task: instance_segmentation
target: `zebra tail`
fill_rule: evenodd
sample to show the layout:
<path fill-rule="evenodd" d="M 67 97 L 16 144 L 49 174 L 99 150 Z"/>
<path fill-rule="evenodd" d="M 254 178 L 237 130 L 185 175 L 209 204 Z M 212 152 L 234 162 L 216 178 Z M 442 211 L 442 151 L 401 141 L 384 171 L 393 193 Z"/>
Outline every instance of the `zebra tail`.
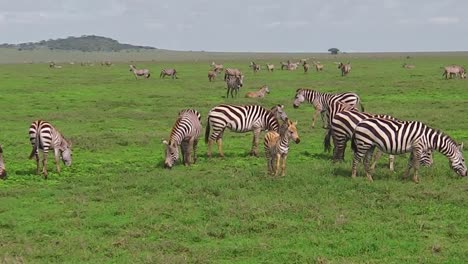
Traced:
<path fill-rule="evenodd" d="M 39 135 L 39 131 L 36 132 L 36 137 L 35 142 L 33 146 L 33 148 L 29 157 L 29 159 L 31 159 L 35 156 L 38 151 L 38 147 L 40 138 Z"/>
<path fill-rule="evenodd" d="M 357 151 L 357 146 L 355 142 L 355 134 L 353 133 L 351 140 L 351 147 L 354 153 L 355 152 Z"/>
<path fill-rule="evenodd" d="M 206 126 L 205 137 L 205 144 L 207 144 L 209 139 L 210 129 L 210 124 L 209 117 L 208 117 Z"/>
<path fill-rule="evenodd" d="M 150 78 L 151 74 L 149 72 L 146 78 L 148 78 L 146 79 Z"/>
<path fill-rule="evenodd" d="M 332 129 L 328 129 L 328 131 L 326 135 L 325 134 L 324 143 L 324 152 L 330 152 L 331 148 L 330 137 L 331 139 Z"/>
<path fill-rule="evenodd" d="M 364 112 L 365 111 L 364 106 L 361 101 L 360 104 L 361 112 Z"/>

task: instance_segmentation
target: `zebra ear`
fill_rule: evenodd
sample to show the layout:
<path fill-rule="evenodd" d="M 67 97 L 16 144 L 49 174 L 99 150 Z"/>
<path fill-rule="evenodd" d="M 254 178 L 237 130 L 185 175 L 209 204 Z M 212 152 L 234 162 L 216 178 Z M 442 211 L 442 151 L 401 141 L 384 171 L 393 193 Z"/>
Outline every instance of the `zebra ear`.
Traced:
<path fill-rule="evenodd" d="M 295 120 L 294 125 L 297 126 L 298 122 L 297 120 L 296 122 Z"/>
<path fill-rule="evenodd" d="M 462 143 L 458 145 L 459 150 L 462 151 L 463 151 L 464 144 L 462 141 Z"/>
<path fill-rule="evenodd" d="M 166 145 L 169 145 L 169 142 L 166 140 L 162 140 L 162 143 Z"/>

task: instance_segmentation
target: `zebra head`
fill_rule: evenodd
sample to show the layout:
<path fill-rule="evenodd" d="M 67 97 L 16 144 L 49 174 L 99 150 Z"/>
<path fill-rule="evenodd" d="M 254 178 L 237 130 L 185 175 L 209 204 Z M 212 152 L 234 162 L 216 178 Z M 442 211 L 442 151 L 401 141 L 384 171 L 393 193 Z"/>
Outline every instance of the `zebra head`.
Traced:
<path fill-rule="evenodd" d="M 462 151 L 463 149 L 463 143 L 459 145 L 458 145 L 453 156 L 449 159 L 451 168 L 460 176 L 464 177 L 468 176 L 466 163 L 465 162 Z"/>
<path fill-rule="evenodd" d="M 302 102 L 304 102 L 305 99 L 304 92 L 302 89 L 298 89 L 296 92 L 295 98 L 293 103 L 293 107 L 296 108 L 298 108 Z"/>
<path fill-rule="evenodd" d="M 65 142 L 68 143 L 63 145 L 59 148 L 61 152 L 61 158 L 65 166 L 71 166 L 72 162 L 72 151 L 71 149 L 72 143 L 67 141 Z"/>
<path fill-rule="evenodd" d="M 297 121 L 295 122 L 293 122 L 289 120 L 287 120 L 287 129 L 288 137 L 294 141 L 297 145 L 300 141 L 300 139 L 297 131 L 296 124 L 297 126 Z"/>
<path fill-rule="evenodd" d="M 284 105 L 282 105 L 278 104 L 278 105 L 273 106 L 270 110 L 274 115 L 277 120 L 283 120 L 281 121 L 286 122 L 288 119 L 288 117 L 285 111 L 284 110 Z"/>
<path fill-rule="evenodd" d="M 265 85 L 264 88 L 266 93 L 269 94 L 270 92 L 269 87 Z"/>
<path fill-rule="evenodd" d="M 163 144 L 167 145 L 166 146 L 165 157 L 164 168 L 166 168 L 171 169 L 175 162 L 178 158 L 179 152 L 177 144 L 174 142 L 163 140 Z"/>

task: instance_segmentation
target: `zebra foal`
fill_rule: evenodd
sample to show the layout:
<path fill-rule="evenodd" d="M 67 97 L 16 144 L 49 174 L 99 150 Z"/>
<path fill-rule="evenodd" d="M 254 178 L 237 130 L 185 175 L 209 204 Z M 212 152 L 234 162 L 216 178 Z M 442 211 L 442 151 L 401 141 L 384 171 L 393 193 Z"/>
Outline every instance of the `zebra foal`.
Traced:
<path fill-rule="evenodd" d="M 169 141 L 163 140 L 163 144 L 166 144 L 164 167 L 171 169 L 179 157 L 179 147 L 180 145 L 183 158 L 183 162 L 185 166 L 195 163 L 197 159 L 197 153 L 196 153 L 198 141 L 201 129 L 201 116 L 199 112 L 193 109 L 185 109 L 180 111 L 177 119 L 171 130 Z"/>
<path fill-rule="evenodd" d="M 376 118 L 368 118 L 360 122 L 356 127 L 352 137 L 352 147 L 354 154 L 352 169 L 352 178 L 356 177 L 357 163 L 364 157 L 363 161 L 367 178 L 372 181 L 370 161 L 373 152 L 376 147 L 380 149 L 384 153 L 396 155 L 410 152 L 411 153 L 407 169 L 404 175 L 405 179 L 409 174 L 411 169 L 414 169 L 413 180 L 415 183 L 419 183 L 418 175 L 418 171 L 421 158 L 427 151 L 437 150 L 448 158 L 452 169 L 460 176 L 467 176 L 467 169 L 462 151 L 463 144 L 457 145 L 455 141 L 447 135 L 439 131 L 429 127 L 422 122 L 414 121 L 397 121 L 388 119 Z"/>
<path fill-rule="evenodd" d="M 32 147 L 31 153 L 29 159 L 36 158 L 36 173 L 40 175 L 39 151 L 43 151 L 42 164 L 42 173 L 46 180 L 48 175 L 47 168 L 47 161 L 48 151 L 52 148 L 54 151 L 55 162 L 57 171 L 60 174 L 60 168 L 59 159 L 60 157 L 66 166 L 71 166 L 72 160 L 72 143 L 63 137 L 63 135 L 49 122 L 41 120 L 36 120 L 30 125 L 29 132 L 29 137 Z"/>
<path fill-rule="evenodd" d="M 231 94 L 231 98 L 234 98 L 234 92 L 236 98 L 238 94 L 238 92 L 243 85 L 243 80 L 244 76 L 242 75 L 239 76 L 228 76 L 227 81 L 226 79 L 227 91 L 226 98 L 230 97 L 229 96 L 229 92 Z"/>
<path fill-rule="evenodd" d="M 301 141 L 297 131 L 297 122 L 291 122 L 289 119 L 280 126 L 279 131 L 268 131 L 265 135 L 264 140 L 265 154 L 267 161 L 268 172 L 276 177 L 278 175 L 280 168 L 280 164 L 282 160 L 281 169 L 281 176 L 285 176 L 286 161 L 289 149 L 289 142 L 291 139 L 297 144 Z"/>

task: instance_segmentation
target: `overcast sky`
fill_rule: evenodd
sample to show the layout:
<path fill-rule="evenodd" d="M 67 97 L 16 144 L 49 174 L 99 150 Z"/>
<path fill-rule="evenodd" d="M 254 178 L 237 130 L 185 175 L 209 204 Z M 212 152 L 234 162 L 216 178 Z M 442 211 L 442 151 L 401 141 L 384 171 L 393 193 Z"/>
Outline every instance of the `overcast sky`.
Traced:
<path fill-rule="evenodd" d="M 16 43 L 94 34 L 113 38 L 123 43 L 153 46 L 159 48 L 177 50 L 235 51 L 326 52 L 327 48 L 336 47 L 343 51 L 353 52 L 394 51 L 468 51 L 468 0 L 280 0 L 119 0 L 0 0 L 0 43 Z"/>

